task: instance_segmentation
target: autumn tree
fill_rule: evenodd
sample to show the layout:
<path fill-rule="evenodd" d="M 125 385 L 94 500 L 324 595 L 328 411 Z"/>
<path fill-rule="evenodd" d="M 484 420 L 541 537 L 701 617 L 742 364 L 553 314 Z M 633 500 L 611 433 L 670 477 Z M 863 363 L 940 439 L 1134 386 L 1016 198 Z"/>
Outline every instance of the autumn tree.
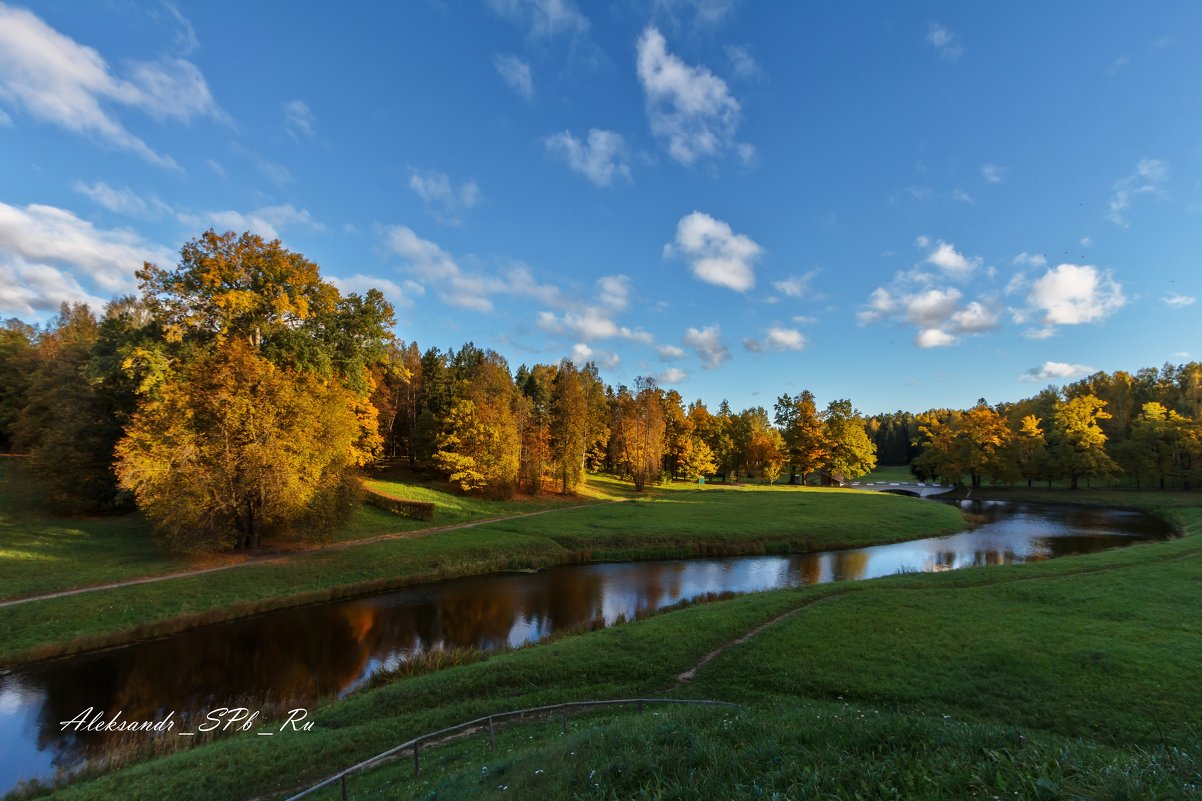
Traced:
<path fill-rule="evenodd" d="M 551 452 L 561 487 L 561 494 L 569 494 L 583 481 L 585 456 L 590 440 L 590 418 L 585 388 L 580 372 L 572 362 L 565 359 L 560 363 L 552 385 L 550 403 L 550 422 Z"/>
<path fill-rule="evenodd" d="M 626 474 L 630 476 L 637 490 L 642 491 L 648 483 L 657 477 L 661 469 L 665 426 L 662 401 L 653 378 L 639 377 L 636 381 L 636 391 L 632 393 L 627 387 L 620 387 L 616 394 L 613 431 L 617 455 Z"/>
<path fill-rule="evenodd" d="M 180 264 L 172 271 L 148 263 L 137 273 L 144 303 L 163 337 L 127 357 L 129 370 L 143 372 L 141 405 L 117 449 L 116 474 L 159 528 L 179 546 L 257 548 L 263 533 L 304 526 L 307 520 L 346 507 L 337 501 L 353 488 L 351 471 L 375 457 L 380 447 L 376 409 L 371 404 L 371 368 L 383 358 L 393 311 L 377 290 L 345 296 L 319 276 L 317 266 L 300 255 L 252 234 L 218 234 L 211 230 L 182 247 Z"/>
<path fill-rule="evenodd" d="M 876 467 L 875 444 L 868 438 L 863 417 L 852 406 L 850 400 L 835 400 L 828 404 L 823 420 L 830 451 L 823 466 L 834 477 L 841 477 L 845 480 L 853 479 L 866 474 Z"/>
<path fill-rule="evenodd" d="M 450 407 L 439 423 L 433 458 L 434 467 L 467 492 L 475 492 L 491 497 L 510 497 L 517 487 L 521 457 L 522 439 L 519 416 L 519 399 L 505 359 L 493 351 L 484 351 L 469 343 L 452 356 L 450 368 L 453 379 Z"/>
<path fill-rule="evenodd" d="M 0 451 L 10 451 L 14 449 L 16 437 L 16 424 L 27 401 L 27 392 L 35 364 L 35 344 L 38 332 L 36 328 L 12 317 L 0 325 Z"/>
<path fill-rule="evenodd" d="M 1049 446 L 1052 463 L 1059 474 L 1069 479 L 1071 488 L 1077 489 L 1080 477 L 1107 476 L 1116 473 L 1117 467 L 1105 450 L 1106 436 L 1098 422 L 1109 417 L 1104 407 L 1106 403 L 1092 394 L 1086 394 L 1058 403 L 1053 416 L 1053 423 L 1049 438 Z"/>
<path fill-rule="evenodd" d="M 257 354 L 248 342 L 236 338 L 219 349 L 207 350 L 153 389 L 117 447 L 117 472 L 122 484 L 135 494 L 138 504 L 173 545 L 188 550 L 259 547 L 263 534 L 285 530 L 307 520 L 328 524 L 345 497 L 344 477 L 347 469 L 363 464 L 368 455 L 359 445 L 361 431 L 352 393 L 335 382 L 275 365 Z"/>
<path fill-rule="evenodd" d="M 1020 475 L 1027 480 L 1027 486 L 1031 487 L 1034 479 L 1039 478 L 1046 469 L 1046 438 L 1040 425 L 1042 421 L 1034 415 L 1025 415 L 1020 422 L 1019 427 L 1012 441 L 1012 457 Z"/>
<path fill-rule="evenodd" d="M 825 463 L 829 450 L 825 427 L 817 409 L 813 394 L 808 389 L 795 396 L 781 395 L 774 406 L 776 426 L 782 431 L 787 463 L 790 469 L 790 479 L 799 474 L 803 485 L 809 475 Z"/>

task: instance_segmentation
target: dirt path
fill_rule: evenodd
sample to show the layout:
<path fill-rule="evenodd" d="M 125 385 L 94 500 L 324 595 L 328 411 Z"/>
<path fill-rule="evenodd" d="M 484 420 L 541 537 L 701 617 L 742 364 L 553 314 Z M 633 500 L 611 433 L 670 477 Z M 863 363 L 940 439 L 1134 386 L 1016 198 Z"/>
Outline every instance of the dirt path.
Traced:
<path fill-rule="evenodd" d="M 557 507 L 505 516 L 498 516 L 444 526 L 392 533 L 300 550 L 265 554 L 218 566 L 192 569 L 113 582 L 0 601 L 0 608 L 105 590 L 191 577 L 253 565 L 280 563 L 299 556 L 337 551 L 385 541 L 422 537 L 556 512 L 568 511 L 611 503 L 626 502 L 622 499 Z"/>

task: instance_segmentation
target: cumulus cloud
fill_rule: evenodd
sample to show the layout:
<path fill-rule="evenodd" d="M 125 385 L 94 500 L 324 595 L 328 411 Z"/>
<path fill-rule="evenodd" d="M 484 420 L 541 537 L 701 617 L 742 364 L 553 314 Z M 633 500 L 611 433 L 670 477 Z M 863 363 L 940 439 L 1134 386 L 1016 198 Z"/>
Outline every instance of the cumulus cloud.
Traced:
<path fill-rule="evenodd" d="M 1046 265 L 1047 261 L 1045 256 L 1038 254 L 1032 254 L 1023 252 L 1014 257 L 1013 262 L 1019 265 L 1037 267 L 1042 267 Z"/>
<path fill-rule="evenodd" d="M 1086 365 L 1051 361 L 1046 361 L 1042 366 L 1031 368 L 1021 375 L 1019 380 L 1025 382 L 1041 382 L 1051 380 L 1064 380 L 1086 375 L 1095 372 L 1094 368 Z"/>
<path fill-rule="evenodd" d="M 80 44 L 50 27 L 32 12 L 0 3 L 0 99 L 32 118 L 134 153 L 152 164 L 177 169 L 174 160 L 153 150 L 145 141 L 130 132 L 112 112 L 114 105 L 134 108 L 160 120 L 187 121 L 201 116 L 225 120 L 197 66 L 183 59 L 165 57 L 152 62 L 133 62 L 128 66 L 125 77 L 118 77 L 95 49 Z"/>
<path fill-rule="evenodd" d="M 421 295 L 422 287 L 408 280 L 402 284 L 387 278 L 358 273 L 347 277 L 330 275 L 326 278 L 343 293 L 355 293 L 361 295 L 366 295 L 367 291 L 374 288 L 382 292 L 385 296 L 395 307 L 407 309 L 414 308 L 414 303 L 410 295 Z"/>
<path fill-rule="evenodd" d="M 809 292 L 809 285 L 816 274 L 816 271 L 811 271 L 799 276 L 793 275 L 789 276 L 782 280 L 773 282 L 772 285 L 775 289 L 788 297 L 795 298 L 802 298 Z"/>
<path fill-rule="evenodd" d="M 530 66 L 515 55 L 497 54 L 494 59 L 494 66 L 501 78 L 514 92 L 527 101 L 532 101 L 534 94 L 534 85 Z"/>
<path fill-rule="evenodd" d="M 742 292 L 751 289 L 755 285 L 754 266 L 763 253 L 762 248 L 746 235 L 734 233 L 729 225 L 702 212 L 695 211 L 679 220 L 675 241 L 664 247 L 664 257 L 678 256 L 687 260 L 695 277 L 704 282 Z"/>
<path fill-rule="evenodd" d="M 807 343 L 806 337 L 799 331 L 779 326 L 771 326 L 765 332 L 762 340 L 749 338 L 745 339 L 743 343 L 745 348 L 750 351 L 757 352 L 767 351 L 772 352 L 795 351 L 803 351 Z"/>
<path fill-rule="evenodd" d="M 658 346 L 656 350 L 662 360 L 669 361 L 684 358 L 685 352 L 682 348 L 674 345 L 666 344 Z"/>
<path fill-rule="evenodd" d="M 688 328 L 683 338 L 683 343 L 694 351 L 706 369 L 714 369 L 730 358 L 730 350 L 722 341 L 719 325 L 715 324 L 699 329 L 692 327 Z"/>
<path fill-rule="evenodd" d="M 36 204 L 19 207 L 0 202 L 0 313 L 28 316 L 56 310 L 62 302 L 87 302 L 97 310 L 112 296 L 134 291 L 134 272 L 146 261 L 167 264 L 174 262 L 174 253 L 127 230 L 102 229 L 64 209 Z"/>
<path fill-rule="evenodd" d="M 940 329 L 924 329 L 919 332 L 914 341 L 917 347 L 926 349 L 930 348 L 951 346 L 957 342 L 956 338 L 950 334 Z"/>
<path fill-rule="evenodd" d="M 409 188 L 421 199 L 427 210 L 437 221 L 449 225 L 458 225 L 462 223 L 462 215 L 482 202 L 483 196 L 479 186 L 473 181 L 462 182 L 457 186 L 447 174 L 431 170 L 422 170 L 410 169 Z"/>
<path fill-rule="evenodd" d="M 557 304 L 561 300 L 559 290 L 555 287 L 538 282 L 529 267 L 520 263 L 508 265 L 495 274 L 464 271 L 450 254 L 433 242 L 423 239 L 407 226 L 382 227 L 379 231 L 386 250 L 402 259 L 413 273 L 427 284 L 436 287 L 442 300 L 451 305 L 475 311 L 488 312 L 494 310 L 492 296 L 501 294 L 528 297 L 547 304 Z"/>
<path fill-rule="evenodd" d="M 957 34 L 941 24 L 931 21 L 928 25 L 928 30 L 925 40 L 928 45 L 932 46 L 941 57 L 949 61 L 956 61 L 962 56 L 964 51 Z"/>
<path fill-rule="evenodd" d="M 497 14 L 526 29 L 530 36 L 537 38 L 550 38 L 562 35 L 572 36 L 586 33 L 589 27 L 589 21 L 571 0 L 488 0 L 488 4 Z"/>
<path fill-rule="evenodd" d="M 981 257 L 967 257 L 956 250 L 953 244 L 939 239 L 933 245 L 929 237 L 919 236 L 916 241 L 918 247 L 929 250 L 924 262 L 934 266 L 953 279 L 967 279 L 982 262 Z"/>
<path fill-rule="evenodd" d="M 1133 172 L 1115 183 L 1106 218 L 1122 227 L 1130 227 L 1127 215 L 1134 200 L 1141 195 L 1164 196 L 1163 186 L 1167 182 L 1169 174 L 1169 166 L 1167 162 L 1156 159 L 1142 159 Z"/>
<path fill-rule="evenodd" d="M 657 383 L 663 385 L 678 384 L 687 378 L 687 372 L 681 368 L 671 367 L 666 369 L 655 377 Z"/>
<path fill-rule="evenodd" d="M 290 204 L 265 207 L 246 213 L 235 210 L 213 210 L 196 213 L 182 212 L 177 214 L 177 219 L 192 228 L 214 228 L 218 230 L 231 230 L 237 232 L 249 231 L 270 240 L 278 239 L 282 230 L 286 228 L 307 228 L 313 230 L 325 230 L 324 226 L 313 218 L 307 209 L 297 209 Z"/>
<path fill-rule="evenodd" d="M 602 276 L 597 282 L 600 303 L 614 310 L 622 310 L 628 306 L 632 289 L 630 276 L 622 274 Z"/>
<path fill-rule="evenodd" d="M 740 105 L 730 92 L 725 82 L 705 67 L 693 67 L 668 51 L 665 39 L 654 26 L 645 29 L 637 42 L 637 71 L 644 93 L 648 118 L 653 135 L 665 141 L 670 156 L 684 165 L 691 165 L 699 159 L 718 156 L 736 147 L 735 136 L 741 117 Z M 741 153 L 744 159 L 754 157 L 754 150 Z"/>
<path fill-rule="evenodd" d="M 301 136 L 312 139 L 316 134 L 316 119 L 310 108 L 304 101 L 298 99 L 284 102 L 282 106 L 285 130 L 297 142 Z"/>
<path fill-rule="evenodd" d="M 625 153 L 626 149 L 623 137 L 615 132 L 591 128 L 584 141 L 578 139 L 569 131 L 561 132 L 545 139 L 547 153 L 567 163 L 570 169 L 582 175 L 597 186 L 606 187 L 611 186 L 617 177 L 629 182 L 631 174 Z"/>
<path fill-rule="evenodd" d="M 1032 283 L 1028 299 L 1030 306 L 1041 315 L 1041 322 L 1045 325 L 1074 325 L 1101 320 L 1125 305 L 1126 300 L 1121 287 L 1108 272 L 1103 272 L 1091 265 L 1060 264 Z"/>
<path fill-rule="evenodd" d="M 1196 297 L 1171 293 L 1162 299 L 1166 306 L 1173 308 L 1183 308 L 1191 305 L 1196 302 Z"/>
<path fill-rule="evenodd" d="M 963 308 L 953 313 L 950 318 L 950 330 L 959 333 L 983 333 L 997 328 L 1000 314 L 997 310 L 978 301 L 972 301 Z"/>

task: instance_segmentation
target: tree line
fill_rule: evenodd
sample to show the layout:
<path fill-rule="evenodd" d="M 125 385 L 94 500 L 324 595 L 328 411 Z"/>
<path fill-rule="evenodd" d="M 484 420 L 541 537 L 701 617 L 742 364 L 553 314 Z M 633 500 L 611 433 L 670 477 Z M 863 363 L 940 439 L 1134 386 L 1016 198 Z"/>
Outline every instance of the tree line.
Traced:
<path fill-rule="evenodd" d="M 77 514 L 142 509 L 166 541 L 186 549 L 255 548 L 265 535 L 283 531 L 325 532 L 354 506 L 360 468 L 386 458 L 441 476 L 465 491 L 499 499 L 523 491 L 573 493 L 589 470 L 614 472 L 641 489 L 661 480 L 707 476 L 776 482 L 787 469 L 791 478 L 862 475 L 876 464 L 862 416 L 844 399 L 819 410 L 810 392 L 779 398 L 772 418 L 760 407 L 734 412 L 725 401 L 713 411 L 641 376 L 632 387 L 606 385 L 592 362 L 579 366 L 568 360 L 511 369 L 502 355 L 469 342 L 457 350 L 422 349 L 393 337 L 394 311 L 379 291 L 343 294 L 306 257 L 255 235 L 209 231 L 182 246 L 178 265 L 168 269 L 147 263 L 137 273 L 139 295 L 114 299 L 98 314 L 84 304 L 66 304 L 45 327 L 8 319 L 0 330 L 0 450 L 28 452 L 28 467 L 42 478 L 49 504 Z"/>
<path fill-rule="evenodd" d="M 867 427 L 886 463 L 910 464 L 915 476 L 980 487 L 984 479 L 995 483 L 1063 481 L 1075 489 L 1084 481 L 1121 479 L 1137 487 L 1190 488 L 1202 480 L 1202 362 L 1143 369 L 1133 375 L 1124 371 L 1099 372 L 1060 388 L 1047 387 L 1032 398 L 990 406 L 983 398 L 970 410 L 937 409 L 915 414 L 901 411 L 871 418 Z"/>

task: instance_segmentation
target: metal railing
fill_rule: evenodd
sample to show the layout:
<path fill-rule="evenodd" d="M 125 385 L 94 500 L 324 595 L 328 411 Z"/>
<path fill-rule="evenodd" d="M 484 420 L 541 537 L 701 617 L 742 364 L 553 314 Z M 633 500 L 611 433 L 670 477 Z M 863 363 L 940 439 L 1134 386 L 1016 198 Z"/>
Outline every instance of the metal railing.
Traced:
<path fill-rule="evenodd" d="M 490 750 L 494 748 L 494 727 L 496 722 L 538 714 L 560 712 L 562 733 L 567 734 L 568 710 L 574 708 L 587 708 L 636 704 L 640 713 L 646 704 L 704 705 L 713 706 L 738 707 L 738 704 L 714 700 L 654 698 L 635 698 L 570 702 L 496 713 L 421 735 L 350 767 L 289 797 L 286 801 L 296 801 L 324 788 L 339 784 L 343 801 L 348 798 L 347 780 L 352 774 L 366 770 L 407 750 L 412 750 L 415 777 L 420 775 L 420 761 L 421 747 L 424 742 L 465 730 L 487 727 Z"/>

